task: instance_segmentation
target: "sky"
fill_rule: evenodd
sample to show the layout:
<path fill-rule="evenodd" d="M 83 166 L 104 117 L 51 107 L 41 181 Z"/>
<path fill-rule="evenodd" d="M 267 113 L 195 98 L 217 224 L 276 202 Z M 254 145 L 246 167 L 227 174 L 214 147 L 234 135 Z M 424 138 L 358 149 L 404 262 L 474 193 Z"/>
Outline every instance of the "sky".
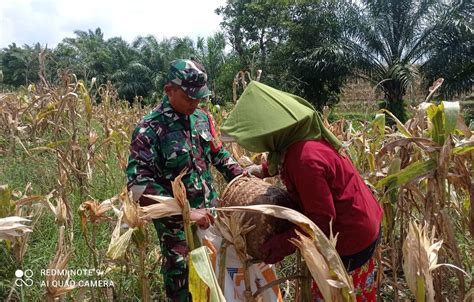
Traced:
<path fill-rule="evenodd" d="M 74 30 L 94 30 L 100 26 L 105 39 L 113 37 L 120 37 L 131 43 L 136 37 L 141 36 L 153 35 L 160 40 L 166 37 L 177 36 L 181 37 L 188 36 L 195 40 L 198 36 L 207 37 L 219 30 L 219 24 L 222 18 L 214 12 L 216 8 L 224 5 L 226 0 L 83 0 L 79 1 L 69 0 L 0 0 L 0 48 L 4 48 L 14 42 L 19 46 L 26 44 L 31 45 L 38 42 L 53 49 L 64 37 L 75 37 Z"/>

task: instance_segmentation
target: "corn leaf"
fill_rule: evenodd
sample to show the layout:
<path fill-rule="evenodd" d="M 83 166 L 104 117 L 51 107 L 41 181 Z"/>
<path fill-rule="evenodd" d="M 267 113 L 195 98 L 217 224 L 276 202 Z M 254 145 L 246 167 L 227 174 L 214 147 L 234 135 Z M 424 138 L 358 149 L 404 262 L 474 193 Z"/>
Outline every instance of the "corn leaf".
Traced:
<path fill-rule="evenodd" d="M 451 134 L 455 131 L 459 114 L 460 112 L 460 106 L 459 102 L 448 102 L 442 101 L 440 107 L 442 111 L 443 109 L 444 115 L 443 121 L 444 123 L 445 137 L 446 139 L 447 135 Z"/>
<path fill-rule="evenodd" d="M 419 302 L 423 302 L 426 300 L 425 297 L 425 285 L 424 280 L 422 276 L 417 276 L 416 279 L 416 301 Z"/>
<path fill-rule="evenodd" d="M 453 149 L 453 154 L 456 155 L 460 155 L 465 153 L 470 152 L 474 150 L 474 145 L 470 145 L 472 146 L 462 146 L 454 148 Z"/>
<path fill-rule="evenodd" d="M 386 121 L 385 116 L 384 114 L 377 113 L 379 114 L 376 114 L 374 119 L 372 122 L 372 127 L 374 131 L 374 135 L 377 130 L 378 134 L 377 140 L 382 139 L 384 135 L 385 131 L 385 125 Z"/>
<path fill-rule="evenodd" d="M 131 238 L 132 235 L 135 230 L 135 228 L 129 228 L 126 232 L 119 237 L 117 241 L 113 242 L 109 246 L 106 256 L 114 260 L 122 258 L 126 251 L 130 242 Z"/>
<path fill-rule="evenodd" d="M 383 112 L 390 116 L 396 123 L 397 128 L 402 135 L 406 137 L 411 138 L 412 136 L 411 134 L 406 128 L 400 120 L 396 117 L 389 111 L 385 109 L 381 109 L 380 112 Z"/>
<path fill-rule="evenodd" d="M 318 250 L 313 241 L 308 237 L 301 234 L 300 232 L 296 231 L 300 239 L 291 239 L 291 241 L 301 252 L 301 254 L 305 260 L 306 263 L 311 274 L 323 296 L 325 301 L 336 301 L 337 292 L 332 290 L 330 284 L 327 280 L 331 280 L 330 271 L 322 254 Z"/>
<path fill-rule="evenodd" d="M 314 239 L 316 230 L 322 233 L 316 225 L 308 218 L 302 214 L 294 210 L 285 207 L 273 205 L 251 205 L 249 206 L 236 206 L 221 208 L 216 208 L 216 211 L 228 212 L 239 211 L 246 211 L 250 212 L 261 213 L 275 217 L 287 220 L 297 225 L 304 231 Z"/>
<path fill-rule="evenodd" d="M 191 294 L 194 302 L 195 301 L 204 302 L 209 302 L 208 293 L 209 288 L 207 286 L 204 282 L 199 276 L 193 261 L 191 257 L 188 262 L 189 270 L 188 278 L 189 286 L 189 291 Z"/>
<path fill-rule="evenodd" d="M 397 208 L 396 206 L 398 198 L 398 189 L 397 191 L 398 186 L 396 182 L 396 178 L 394 178 L 387 182 L 386 196 L 386 200 L 383 204 L 384 214 L 383 220 L 383 224 L 385 229 L 385 234 L 391 234 L 395 223 L 396 212 Z M 400 171 L 401 159 L 399 158 L 394 158 L 391 163 L 389 167 L 388 174 L 389 176 L 399 172 Z"/>
<path fill-rule="evenodd" d="M 198 275 L 199 279 L 203 282 L 205 287 L 201 286 L 198 292 L 199 296 L 193 294 L 193 301 L 209 301 L 207 300 L 198 300 L 194 297 L 204 297 L 203 293 L 202 295 L 203 290 L 207 298 L 207 287 L 210 291 L 210 302 L 222 302 L 226 301 L 215 275 L 209 255 L 209 251 L 206 246 L 202 246 L 190 252 L 190 288 L 194 288 L 193 284 L 192 286 L 193 279 L 191 279 L 191 268 L 193 268 L 195 273 Z"/>
<path fill-rule="evenodd" d="M 448 135 L 454 133 L 457 124 L 460 111 L 460 107 L 459 102 L 446 102 L 442 101 L 440 105 L 431 104 L 426 107 L 427 115 L 431 123 L 431 127 L 430 132 L 433 140 L 440 145 L 443 145 Z"/>
<path fill-rule="evenodd" d="M 92 104 L 91 99 L 87 90 L 82 81 L 80 81 L 79 84 L 80 91 L 84 100 L 84 104 L 86 113 L 87 115 L 87 119 L 90 120 L 92 116 Z"/>
<path fill-rule="evenodd" d="M 444 141 L 443 120 L 443 113 L 442 109 L 434 104 L 430 104 L 426 109 L 427 115 L 430 122 L 430 128 L 429 126 L 431 138 L 439 145 L 442 145 Z"/>
<path fill-rule="evenodd" d="M 466 141 L 462 142 L 452 149 L 452 153 L 455 155 L 458 155 L 466 153 L 471 151 L 474 150 L 474 141 L 472 140 L 468 140 L 470 141 Z"/>
<path fill-rule="evenodd" d="M 435 160 L 429 160 L 425 161 L 417 161 L 411 164 L 402 170 L 398 172 L 388 176 L 382 179 L 376 183 L 375 187 L 380 189 L 384 186 L 389 184 L 389 182 L 391 186 L 399 186 L 405 184 L 414 179 L 422 176 L 431 172 L 435 169 L 437 164 Z"/>

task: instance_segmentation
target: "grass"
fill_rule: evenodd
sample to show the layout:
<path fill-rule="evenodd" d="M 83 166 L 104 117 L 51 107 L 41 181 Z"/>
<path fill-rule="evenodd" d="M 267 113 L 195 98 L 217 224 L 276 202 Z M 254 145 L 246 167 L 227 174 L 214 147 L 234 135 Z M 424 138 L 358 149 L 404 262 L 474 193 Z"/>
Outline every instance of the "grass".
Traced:
<path fill-rule="evenodd" d="M 41 158 L 41 160 L 24 156 L 16 156 L 14 157 L 6 156 L 0 158 L 0 184 L 8 184 L 12 190 L 23 192 L 27 184 L 31 183 L 32 185 L 30 194 L 46 194 L 54 184 L 55 180 L 55 176 L 51 174 L 51 169 L 54 168 L 54 159 L 46 156 Z M 30 236 L 28 251 L 25 255 L 24 263 L 22 269 L 32 269 L 35 271 L 47 267 L 49 261 L 53 256 L 55 252 L 55 243 L 57 240 L 57 227 L 49 227 L 54 224 L 54 220 L 50 215 L 46 215 L 44 210 L 40 219 Z M 0 246 L 1 251 L 0 256 L 0 280 L 4 280 L 0 284 L 0 297 L 6 298 L 14 279 L 15 270 L 19 268 L 15 264 L 16 262 L 8 251 L 6 245 L 2 243 Z M 31 299 L 39 294 L 40 290 L 33 286 L 26 297 Z"/>
<path fill-rule="evenodd" d="M 0 300 L 6 300 L 15 280 L 15 271 L 20 268 L 33 270 L 34 285 L 23 293 L 24 301 L 39 301 L 43 299 L 44 289 L 39 283 L 45 278 L 39 274 L 41 270 L 47 268 L 55 253 L 58 239 L 58 229 L 54 221 L 54 217 L 48 208 L 44 207 L 41 216 L 35 225 L 28 242 L 28 246 L 22 267 L 18 267 L 15 260 L 4 242 L 0 242 Z M 82 196 L 77 188 L 67 196 L 73 207 L 73 225 L 74 251 L 67 269 L 87 269 L 94 268 L 90 250 L 81 231 L 80 220 L 77 210 L 80 204 L 86 200 L 93 198 L 100 201 L 111 197 L 119 193 L 125 184 L 125 175 L 119 168 L 114 157 L 109 157 L 102 164 L 103 169 L 97 169 L 94 173 L 88 196 Z M 43 153 L 39 156 L 28 157 L 18 149 L 15 156 L 1 156 L 0 161 L 0 184 L 8 184 L 12 190 L 24 192 L 27 183 L 32 183 L 31 191 L 27 195 L 44 195 L 50 192 L 56 185 L 55 159 L 47 153 Z M 138 282 L 138 277 L 129 277 L 137 272 L 135 267 L 127 265 L 127 261 L 116 262 L 116 269 L 107 275 L 107 279 L 112 279 L 116 287 L 114 295 L 122 301 L 140 301 L 140 294 Z M 98 223 L 96 233 L 96 247 L 99 252 L 100 259 L 104 259 L 113 229 L 116 224 L 106 223 Z M 162 281 L 158 266 L 154 271 L 150 271 L 152 296 L 159 301 L 163 298 Z M 156 234 L 153 227 L 148 227 L 149 242 L 158 242 Z M 138 263 L 133 258 L 139 257 L 133 246 L 128 255 L 129 263 Z M 156 266 L 157 259 L 151 259 L 150 264 Z M 74 290 L 72 296 L 77 294 L 79 290 Z M 149 249 L 150 253 L 154 247 L 150 245 Z M 93 229 L 89 226 L 89 232 Z M 82 279 L 74 278 L 78 281 Z"/>
<path fill-rule="evenodd" d="M 358 121 L 361 122 L 373 120 L 375 116 L 375 112 L 371 113 L 353 112 L 352 111 L 346 112 L 339 112 L 336 110 L 329 115 L 328 120 L 331 122 L 339 120 L 344 118 L 346 120 Z"/>

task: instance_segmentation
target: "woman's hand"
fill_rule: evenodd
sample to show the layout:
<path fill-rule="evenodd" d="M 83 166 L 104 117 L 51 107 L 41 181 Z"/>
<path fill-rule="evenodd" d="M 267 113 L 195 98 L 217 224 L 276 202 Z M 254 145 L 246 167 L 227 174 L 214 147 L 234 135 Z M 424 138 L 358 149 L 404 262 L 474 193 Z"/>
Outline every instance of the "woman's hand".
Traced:
<path fill-rule="evenodd" d="M 251 175 L 257 177 L 261 179 L 265 178 L 265 176 L 262 165 L 258 165 L 254 164 L 255 165 L 248 166 L 244 171 L 244 175 Z"/>
<path fill-rule="evenodd" d="M 210 225 L 214 223 L 214 218 L 211 214 L 208 209 L 204 208 L 200 209 L 196 209 L 192 208 L 191 210 L 190 208 L 190 220 L 195 222 L 201 229 L 207 229 Z"/>

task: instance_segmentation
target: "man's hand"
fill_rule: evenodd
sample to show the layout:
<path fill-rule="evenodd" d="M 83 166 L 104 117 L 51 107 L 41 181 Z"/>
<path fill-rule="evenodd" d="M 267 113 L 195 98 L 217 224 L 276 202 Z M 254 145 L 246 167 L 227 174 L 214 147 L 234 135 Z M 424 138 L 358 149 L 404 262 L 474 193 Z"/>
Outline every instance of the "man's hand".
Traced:
<path fill-rule="evenodd" d="M 251 175 L 262 179 L 265 177 L 262 165 L 257 165 L 255 164 L 245 168 L 244 173 L 244 175 Z"/>
<path fill-rule="evenodd" d="M 214 218 L 209 211 L 209 210 L 204 208 L 200 209 L 192 209 L 194 208 L 190 209 L 190 220 L 195 222 L 201 229 L 207 229 L 210 225 L 214 223 Z"/>

